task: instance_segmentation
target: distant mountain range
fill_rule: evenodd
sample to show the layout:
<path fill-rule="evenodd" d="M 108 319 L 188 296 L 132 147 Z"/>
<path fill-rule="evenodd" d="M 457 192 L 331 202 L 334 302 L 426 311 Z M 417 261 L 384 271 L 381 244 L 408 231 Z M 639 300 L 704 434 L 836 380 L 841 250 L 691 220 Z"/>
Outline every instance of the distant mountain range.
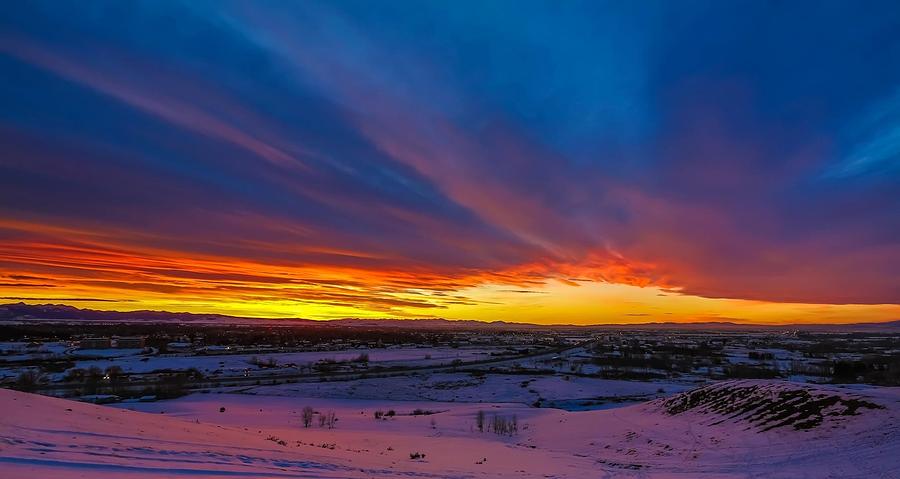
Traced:
<path fill-rule="evenodd" d="M 142 323 L 146 324 L 171 323 L 206 325 L 322 326 L 345 327 L 441 329 L 490 330 L 503 329 L 514 330 L 535 329 L 660 330 L 721 330 L 726 331 L 795 330 L 831 332 L 877 332 L 900 333 L 900 320 L 876 323 L 771 325 L 745 324 L 730 322 L 697 322 L 691 323 L 657 322 L 635 324 L 559 325 L 545 325 L 497 321 L 487 322 L 471 320 L 451 320 L 436 318 L 408 319 L 387 318 L 383 319 L 369 319 L 349 318 L 330 320 L 314 320 L 299 318 L 258 318 L 223 315 L 143 310 L 126 312 L 84 309 L 62 304 L 28 304 L 20 302 L 0 305 L 0 324 L 45 323 Z"/>

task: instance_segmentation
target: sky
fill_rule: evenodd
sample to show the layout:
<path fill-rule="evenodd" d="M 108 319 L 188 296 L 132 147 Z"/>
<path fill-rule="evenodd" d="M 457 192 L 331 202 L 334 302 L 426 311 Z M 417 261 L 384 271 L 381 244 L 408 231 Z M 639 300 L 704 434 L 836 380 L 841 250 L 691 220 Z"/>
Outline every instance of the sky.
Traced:
<path fill-rule="evenodd" d="M 0 302 L 61 303 L 98 309 L 153 309 L 268 317 L 433 317 L 579 324 L 666 321 L 728 321 L 767 323 L 862 322 L 900 319 L 900 6 L 894 1 L 427 1 L 35 1 L 5 4 L 0 30 Z"/>

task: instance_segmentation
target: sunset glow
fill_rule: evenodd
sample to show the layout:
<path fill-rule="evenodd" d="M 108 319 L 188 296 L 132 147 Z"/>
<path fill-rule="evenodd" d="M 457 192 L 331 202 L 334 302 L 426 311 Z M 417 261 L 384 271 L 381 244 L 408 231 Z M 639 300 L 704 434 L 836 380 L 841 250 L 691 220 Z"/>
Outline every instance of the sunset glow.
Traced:
<path fill-rule="evenodd" d="M 569 324 L 719 321 L 766 323 L 847 323 L 900 320 L 900 62 L 894 60 L 900 35 L 888 18 L 859 9 L 811 14 L 800 7 L 771 16 L 766 30 L 754 35 L 753 13 L 709 5 L 686 12 L 672 1 L 653 9 L 598 2 L 523 5 L 515 14 L 485 5 L 422 2 L 415 11 L 391 2 L 290 2 L 274 6 L 253 2 L 151 2 L 112 8 L 92 4 L 21 2 L 9 5 L 0 23 L 0 81 L 0 302 L 54 303 L 123 311 L 147 309 L 279 318 L 416 317 Z M 744 5 L 753 12 L 771 7 L 760 2 Z"/>

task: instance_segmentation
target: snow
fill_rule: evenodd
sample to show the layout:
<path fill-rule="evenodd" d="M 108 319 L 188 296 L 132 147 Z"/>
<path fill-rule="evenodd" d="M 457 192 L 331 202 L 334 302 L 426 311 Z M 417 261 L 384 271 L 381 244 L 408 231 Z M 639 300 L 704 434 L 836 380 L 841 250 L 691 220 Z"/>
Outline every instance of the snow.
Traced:
<path fill-rule="evenodd" d="M 403 401 L 422 400 L 462 402 L 516 402 L 530 405 L 536 401 L 564 401 L 568 404 L 555 405 L 567 409 L 585 409 L 577 404 L 591 402 L 598 406 L 605 401 L 627 398 L 651 399 L 660 395 L 659 391 L 670 393 L 686 390 L 688 386 L 674 383 L 615 380 L 563 375 L 495 374 L 475 375 L 468 373 L 436 373 L 343 381 L 313 382 L 253 387 L 249 392 L 262 395 L 327 398 L 384 399 Z"/>
<path fill-rule="evenodd" d="M 119 404 L 116 409 L 0 389 L 0 477 L 12 479 L 43 477 L 68 478 L 235 477 L 323 478 L 344 477 L 538 478 L 633 477 L 664 478 L 798 477 L 821 478 L 900 477 L 900 388 L 849 389 L 823 386 L 806 386 L 777 381 L 729 381 L 671 397 L 614 409 L 574 412 L 507 402 L 468 403 L 427 400 L 308 398 L 294 395 L 196 394 L 171 401 Z M 830 415 L 836 408 L 823 408 L 822 422 L 813 428 L 798 429 L 789 424 L 766 431 L 753 415 L 720 413 L 721 407 L 742 397 L 757 398 L 765 405 L 785 406 L 784 397 L 805 393 L 814 399 L 859 400 L 876 406 L 860 408 L 850 415 Z M 474 418 L 479 410 L 507 417 L 516 416 L 520 425 L 517 436 L 502 436 L 476 430 Z M 305 405 L 323 414 L 333 410 L 339 419 L 335 428 L 302 427 L 299 414 Z M 397 415 L 387 420 L 374 420 L 374 411 L 394 409 Z M 595 392 L 576 381 L 566 393 Z M 415 409 L 432 410 L 432 415 L 411 415 Z M 413 452 L 425 453 L 425 458 L 410 459 Z M 384 382 L 383 391 L 390 391 L 393 385 Z"/>
<path fill-rule="evenodd" d="M 39 344 L 35 344 L 23 342 L 0 342 L 0 363 L 5 362 L 25 361 L 41 359 L 49 359 L 63 355 L 66 351 L 70 348 L 68 344 L 61 342 L 50 342 Z"/>
<path fill-rule="evenodd" d="M 277 367 L 309 365 L 321 360 L 348 361 L 368 353 L 370 363 L 382 366 L 401 366 L 413 364 L 418 366 L 448 364 L 455 359 L 470 361 L 489 358 L 490 348 L 362 348 L 348 350 L 255 354 L 216 354 L 181 356 L 177 355 L 161 356 L 135 356 L 120 358 L 77 361 L 75 367 L 86 369 L 94 365 L 103 369 L 112 365 L 118 365 L 127 373 L 147 373 L 159 370 L 182 370 L 194 367 L 206 374 L 218 371 L 239 372 L 248 368 L 257 369 L 256 365 L 250 364 L 253 357 L 263 364 L 274 358 Z"/>

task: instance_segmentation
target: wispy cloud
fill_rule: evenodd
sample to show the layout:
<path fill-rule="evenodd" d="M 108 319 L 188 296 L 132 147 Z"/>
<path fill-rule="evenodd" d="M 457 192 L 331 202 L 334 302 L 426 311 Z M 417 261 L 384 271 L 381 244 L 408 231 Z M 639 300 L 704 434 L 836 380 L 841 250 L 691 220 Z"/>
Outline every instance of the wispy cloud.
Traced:
<path fill-rule="evenodd" d="M 790 303 L 900 303 L 895 272 L 899 269 L 897 162 L 900 151 L 898 73 L 884 66 L 900 38 L 883 15 L 841 7 L 810 19 L 792 8 L 765 3 L 702 9 L 643 8 L 590 2 L 559 9 L 531 4 L 512 9 L 493 4 L 474 16 L 465 4 L 427 5 L 413 13 L 393 5 L 303 3 L 275 5 L 240 2 L 160 4 L 149 10 L 97 14 L 98 5 L 77 10 L 27 1 L 9 7 L 0 21 L 0 145 L 0 288 L 11 297 L 61 296 L 138 302 L 132 306 L 183 304 L 194 310 L 304 311 L 314 317 L 495 312 L 515 304 L 534 312 L 561 295 L 574 298 L 569 315 L 593 310 L 597 283 L 648 289 L 662 305 L 687 297 Z M 753 18 L 773 19 L 761 33 Z M 182 27 L 160 34 L 174 17 Z M 828 59 L 807 52 L 832 51 Z M 859 29 L 843 29 L 849 17 Z"/>

